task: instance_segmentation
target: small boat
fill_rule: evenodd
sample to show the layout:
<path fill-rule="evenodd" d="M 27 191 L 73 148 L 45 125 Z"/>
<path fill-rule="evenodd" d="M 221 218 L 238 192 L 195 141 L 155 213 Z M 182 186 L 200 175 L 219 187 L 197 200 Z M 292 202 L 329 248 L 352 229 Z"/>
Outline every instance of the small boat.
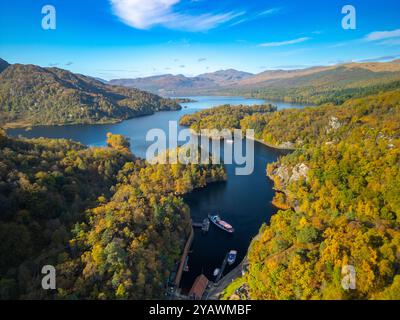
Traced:
<path fill-rule="evenodd" d="M 213 276 L 216 276 L 214 277 L 218 276 L 219 272 L 220 274 L 220 269 L 218 268 L 216 268 L 213 273 Z"/>
<path fill-rule="evenodd" d="M 237 255 L 237 251 L 235 250 L 231 250 L 228 254 L 228 256 L 227 261 L 229 265 L 232 265 L 236 260 Z"/>
<path fill-rule="evenodd" d="M 234 141 L 232 139 L 228 139 L 227 141 L 226 139 L 226 143 L 231 144 L 233 144 Z"/>
<path fill-rule="evenodd" d="M 234 232 L 234 228 L 229 224 L 221 219 L 218 214 L 212 215 L 211 213 L 208 217 L 212 223 L 221 229 L 229 233 L 233 233 Z"/>

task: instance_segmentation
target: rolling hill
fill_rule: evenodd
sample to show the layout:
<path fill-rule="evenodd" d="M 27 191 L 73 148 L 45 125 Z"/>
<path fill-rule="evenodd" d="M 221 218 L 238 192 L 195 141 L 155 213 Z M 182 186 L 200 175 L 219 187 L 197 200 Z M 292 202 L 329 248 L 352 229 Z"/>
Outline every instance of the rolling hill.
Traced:
<path fill-rule="evenodd" d="M 3 70 L 0 74 L 0 124 L 9 126 L 52 125 L 94 123 L 111 123 L 138 116 L 151 114 L 158 111 L 181 109 L 179 105 L 174 100 L 168 99 L 136 89 L 105 84 L 93 78 L 74 73 L 58 68 L 45 68 L 34 65 L 13 64 L 9 65 L 2 59 L 0 66 Z"/>
<path fill-rule="evenodd" d="M 291 70 L 268 70 L 255 75 L 231 69 L 204 74 L 194 77 L 186 77 L 182 75 L 164 75 L 144 78 L 132 79 L 111 80 L 110 83 L 147 90 L 166 96 L 180 96 L 213 94 L 236 95 L 243 95 L 290 102 L 297 102 L 315 104 L 330 102 L 339 104 L 349 98 L 360 97 L 387 89 L 398 88 L 400 79 L 400 59 L 388 62 L 349 63 L 331 66 L 320 66 L 303 69 Z"/>
<path fill-rule="evenodd" d="M 240 82 L 226 91 L 232 94 L 238 94 L 249 95 L 274 100 L 314 104 L 332 103 L 336 104 L 340 104 L 348 99 L 362 97 L 382 91 L 390 89 L 395 89 L 400 87 L 400 64 L 398 60 L 386 63 L 355 63 L 345 64 L 329 67 L 318 67 L 301 70 L 285 71 L 268 71 L 255 76 Z"/>

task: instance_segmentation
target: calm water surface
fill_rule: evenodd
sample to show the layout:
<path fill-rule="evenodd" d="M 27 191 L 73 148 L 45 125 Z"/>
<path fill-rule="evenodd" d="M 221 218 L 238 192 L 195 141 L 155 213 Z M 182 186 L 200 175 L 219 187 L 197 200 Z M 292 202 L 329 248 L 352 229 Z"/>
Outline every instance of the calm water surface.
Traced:
<path fill-rule="evenodd" d="M 238 258 L 234 265 L 225 269 L 225 274 L 236 266 L 244 257 L 251 240 L 257 233 L 261 225 L 269 220 L 276 210 L 270 203 L 274 194 L 271 183 L 266 177 L 266 164 L 277 160 L 277 158 L 285 152 L 269 148 L 255 141 L 255 162 L 253 175 L 245 176 L 235 176 L 235 164 L 226 166 L 229 181 L 214 184 L 187 195 L 185 199 L 191 209 L 191 213 L 193 221 L 201 221 L 211 212 L 218 212 L 222 218 L 234 226 L 236 232 L 231 235 L 211 225 L 208 233 L 204 235 L 200 230 L 195 230 L 195 237 L 189 258 L 189 272 L 184 273 L 182 283 L 183 289 L 188 289 L 199 274 L 204 273 L 210 280 L 214 280 L 213 273 L 214 269 L 220 266 L 228 250 L 234 249 L 238 251 Z M 36 127 L 29 131 L 22 129 L 9 130 L 8 133 L 13 136 L 20 135 L 31 137 L 66 138 L 75 140 L 91 146 L 104 146 L 106 133 L 122 134 L 130 138 L 131 148 L 134 154 L 140 157 L 145 157 L 146 148 L 153 142 L 146 142 L 146 134 L 150 129 L 159 128 L 168 132 L 168 121 L 178 121 L 182 115 L 223 104 L 242 105 L 263 104 L 265 100 L 253 99 L 245 99 L 241 97 L 216 97 L 192 97 L 196 102 L 182 104 L 185 108 L 179 111 L 165 112 L 160 112 L 153 115 L 127 120 L 118 124 L 100 125 L 85 125 Z M 297 107 L 299 108 L 303 106 L 273 102 L 280 109 Z"/>

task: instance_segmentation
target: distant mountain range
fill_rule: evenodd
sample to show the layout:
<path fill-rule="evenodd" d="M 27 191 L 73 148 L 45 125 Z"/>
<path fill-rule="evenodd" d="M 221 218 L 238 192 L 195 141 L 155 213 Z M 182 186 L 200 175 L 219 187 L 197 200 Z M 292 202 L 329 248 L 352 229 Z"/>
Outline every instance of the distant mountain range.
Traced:
<path fill-rule="evenodd" d="M 183 75 L 164 75 L 133 79 L 114 79 L 108 83 L 137 88 L 166 96 L 180 96 L 210 94 L 228 94 L 257 95 L 266 98 L 295 101 L 297 97 L 284 96 L 285 93 L 302 90 L 312 87 L 324 93 L 330 88 L 338 91 L 382 85 L 400 80 L 400 60 L 388 62 L 351 63 L 332 66 L 324 66 L 293 70 L 270 70 L 255 74 L 239 71 L 232 69 L 203 74 L 193 77 L 187 77 Z M 304 97 L 303 102 L 313 102 Z M 311 100 L 317 99 L 313 96 Z"/>
<path fill-rule="evenodd" d="M 179 101 L 162 97 L 172 96 L 215 95 L 238 95 L 306 104 L 315 104 L 330 103 L 339 104 L 348 99 L 400 88 L 400 60 L 383 63 L 355 63 L 295 70 L 276 70 L 253 74 L 231 69 L 208 73 L 193 77 L 187 77 L 183 75 L 165 75 L 134 79 L 118 79 L 107 82 L 103 80 L 70 72 L 59 68 L 46 68 L 33 65 L 10 64 L 0 58 L 0 125 L 15 126 L 48 125 L 88 123 L 111 123 L 138 116 L 151 114 L 158 111 L 180 109 Z"/>
<path fill-rule="evenodd" d="M 254 76 L 253 74 L 232 69 L 222 70 L 216 72 L 203 74 L 193 77 L 187 77 L 183 75 L 174 75 L 170 74 L 132 79 L 115 79 L 108 82 L 109 84 L 118 85 L 129 87 L 133 87 L 159 94 L 169 96 L 173 96 L 178 93 L 184 95 L 188 93 L 201 92 L 217 88 L 230 86 L 231 85 Z"/>
<path fill-rule="evenodd" d="M 34 65 L 10 64 L 0 58 L 0 125 L 15 126 L 50 125 L 88 123 L 111 123 L 138 116 L 151 114 L 158 111 L 169 110 L 176 110 L 182 108 L 176 101 L 133 88 L 109 85 L 90 77 L 74 73 L 58 68 L 45 68 Z"/>
<path fill-rule="evenodd" d="M 278 70 L 266 71 L 253 76 L 236 83 L 239 86 L 256 86 L 260 87 L 277 86 L 295 86 L 314 85 L 315 81 L 324 81 L 324 83 L 329 83 L 339 81 L 358 81 L 367 78 L 379 78 L 400 72 L 400 60 L 396 60 L 389 63 L 353 63 L 330 66 L 313 67 L 305 69 L 289 70 Z"/>

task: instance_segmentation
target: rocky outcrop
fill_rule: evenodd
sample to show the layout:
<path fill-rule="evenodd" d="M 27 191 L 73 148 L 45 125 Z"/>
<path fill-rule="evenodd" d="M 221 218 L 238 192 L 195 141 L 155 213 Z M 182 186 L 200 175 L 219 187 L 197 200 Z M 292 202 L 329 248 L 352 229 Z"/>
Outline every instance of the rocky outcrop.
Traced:
<path fill-rule="evenodd" d="M 291 149 L 295 149 L 295 144 L 291 142 L 287 141 L 288 142 L 284 142 L 278 145 L 278 148 L 282 149 L 286 149 L 290 150 Z"/>
<path fill-rule="evenodd" d="M 326 132 L 328 133 L 338 130 L 342 125 L 338 118 L 333 116 L 329 119 L 328 127 L 327 125 Z"/>
<path fill-rule="evenodd" d="M 297 164 L 292 170 L 292 174 L 289 180 L 289 183 L 295 181 L 300 181 L 298 180 L 303 179 L 307 180 L 307 177 L 309 169 L 307 165 L 303 163 L 299 163 L 301 164 Z"/>
<path fill-rule="evenodd" d="M 288 189 L 289 184 L 303 179 L 307 181 L 308 177 L 309 167 L 304 163 L 300 163 L 291 168 L 285 165 L 279 163 L 275 163 L 273 166 L 268 168 L 267 172 L 267 176 L 275 182 L 275 187 L 274 187 L 277 191 L 272 202 L 277 208 L 285 210 L 289 208 L 293 208 L 294 210 L 298 210 L 300 205 L 297 199 L 292 196 Z"/>
<path fill-rule="evenodd" d="M 289 183 L 297 181 L 298 181 L 302 179 L 308 180 L 307 179 L 309 168 L 305 163 L 300 163 L 291 168 L 285 165 L 277 163 L 272 171 L 268 175 L 271 179 L 275 179 L 273 178 L 277 176 L 282 185 L 286 187 Z"/>
<path fill-rule="evenodd" d="M 283 165 L 278 165 L 277 169 L 272 172 L 272 177 L 275 176 L 277 176 L 278 177 L 280 181 L 285 182 L 289 181 L 290 178 L 289 171 L 288 167 L 287 167 Z"/>

